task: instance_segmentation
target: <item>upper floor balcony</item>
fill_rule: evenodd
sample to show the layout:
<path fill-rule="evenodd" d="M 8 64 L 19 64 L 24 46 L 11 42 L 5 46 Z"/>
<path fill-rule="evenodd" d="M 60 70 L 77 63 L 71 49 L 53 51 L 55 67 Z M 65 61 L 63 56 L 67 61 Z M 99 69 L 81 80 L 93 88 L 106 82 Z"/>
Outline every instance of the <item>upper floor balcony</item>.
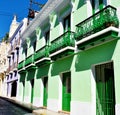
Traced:
<path fill-rule="evenodd" d="M 33 54 L 29 56 L 25 59 L 25 67 L 28 68 L 35 65 L 33 64 L 34 62 L 34 55 Z"/>
<path fill-rule="evenodd" d="M 63 56 L 68 55 L 74 52 L 75 41 L 74 38 L 74 33 L 70 31 L 68 31 L 66 32 L 51 42 L 50 49 L 49 50 L 50 56 L 52 60 L 56 60 L 58 58 Z"/>
<path fill-rule="evenodd" d="M 34 56 L 34 60 L 37 62 L 34 62 L 38 65 L 41 65 L 42 63 L 46 63 L 50 61 L 49 54 L 49 46 L 44 46 L 44 47 L 35 52 Z"/>
<path fill-rule="evenodd" d="M 20 62 L 17 66 L 18 70 L 22 69 L 24 67 L 25 63 L 24 59 L 23 61 Z"/>
<path fill-rule="evenodd" d="M 90 17 L 86 19 L 77 25 L 76 24 L 76 29 L 75 38 L 77 42 L 77 44 L 80 49 L 83 49 L 87 46 L 85 45 L 91 44 L 95 44 L 95 41 L 97 41 L 97 42 L 101 40 L 102 41 L 105 41 L 110 39 L 110 40 L 114 38 L 114 36 L 117 36 L 118 32 L 119 21 L 117 17 L 116 10 L 117 9 L 113 7 L 109 5 L 109 6 L 106 7 Z M 108 37 L 108 38 L 105 36 L 111 36 L 113 37 Z M 102 37 L 100 37 L 101 36 L 102 34 Z M 100 39 L 102 38 L 102 40 Z"/>

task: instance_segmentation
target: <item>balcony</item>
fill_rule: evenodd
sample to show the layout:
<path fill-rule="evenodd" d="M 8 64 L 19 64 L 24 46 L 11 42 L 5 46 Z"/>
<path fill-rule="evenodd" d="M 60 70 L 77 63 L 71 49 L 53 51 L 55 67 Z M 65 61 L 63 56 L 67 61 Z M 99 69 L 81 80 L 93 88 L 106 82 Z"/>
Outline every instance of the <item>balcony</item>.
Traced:
<path fill-rule="evenodd" d="M 19 70 L 23 68 L 24 66 L 25 61 L 24 60 L 20 62 L 17 67 L 18 69 Z"/>
<path fill-rule="evenodd" d="M 38 66 L 46 63 L 50 61 L 49 54 L 49 46 L 44 46 L 44 47 L 38 50 L 34 55 L 34 60 L 37 62 L 35 62 Z"/>
<path fill-rule="evenodd" d="M 33 61 L 34 63 L 34 57 L 33 56 L 35 55 L 30 55 L 30 56 L 26 58 L 25 63 L 25 67 L 28 68 L 34 66 Z"/>
<path fill-rule="evenodd" d="M 74 51 L 74 47 L 75 43 L 74 38 L 74 33 L 70 31 L 68 31 L 66 32 L 57 38 L 53 41 L 51 43 L 50 49 L 49 50 L 50 56 L 52 60 L 55 60 L 62 57 L 62 56 L 66 56 L 72 54 Z"/>
<path fill-rule="evenodd" d="M 75 38 L 77 42 L 77 44 L 80 49 L 85 48 L 86 45 L 90 44 L 94 44 L 95 41 L 105 41 L 109 39 L 110 39 L 110 40 L 114 38 L 114 36 L 117 36 L 118 35 L 118 31 L 119 21 L 117 17 L 116 10 L 117 9 L 113 7 L 109 5 L 109 6 L 106 7 L 90 17 L 83 21 L 77 25 L 76 24 L 76 29 Z M 100 38 L 105 38 L 103 37 L 107 37 L 106 38 L 101 40 L 102 39 Z M 107 36 L 109 35 L 109 37 L 108 37 L 105 36 Z M 111 38 L 110 35 L 111 36 L 112 36 Z"/>

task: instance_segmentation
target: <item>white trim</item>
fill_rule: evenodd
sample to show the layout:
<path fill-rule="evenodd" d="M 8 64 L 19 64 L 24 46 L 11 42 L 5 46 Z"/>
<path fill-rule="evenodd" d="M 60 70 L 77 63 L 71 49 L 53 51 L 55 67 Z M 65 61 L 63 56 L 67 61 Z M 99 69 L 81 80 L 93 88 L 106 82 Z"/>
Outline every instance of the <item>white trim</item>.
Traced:
<path fill-rule="evenodd" d="M 35 64 L 36 64 L 45 60 L 51 61 L 50 60 L 50 58 L 48 57 L 44 57 L 46 58 L 43 58 L 35 62 Z"/>
<path fill-rule="evenodd" d="M 18 70 L 18 74 L 20 71 L 24 71 L 25 69 L 25 67 L 21 68 L 23 69 Z"/>
<path fill-rule="evenodd" d="M 74 52 L 75 48 L 74 47 L 68 46 L 56 52 L 51 54 L 50 57 L 54 56 L 58 54 L 67 50 L 73 50 Z"/>
<path fill-rule="evenodd" d="M 77 43 L 78 44 L 76 45 L 81 44 L 96 37 L 103 34 L 112 30 L 112 31 L 119 32 L 120 30 L 118 28 L 114 27 L 110 26 L 112 27 L 105 28 L 107 29 L 101 30 L 101 31 L 91 35 L 85 38 L 84 38 L 81 40 L 75 43 Z"/>
<path fill-rule="evenodd" d="M 31 66 L 35 66 L 34 62 L 33 64 L 32 62 L 31 64 L 25 67 L 25 69 L 29 68 Z"/>

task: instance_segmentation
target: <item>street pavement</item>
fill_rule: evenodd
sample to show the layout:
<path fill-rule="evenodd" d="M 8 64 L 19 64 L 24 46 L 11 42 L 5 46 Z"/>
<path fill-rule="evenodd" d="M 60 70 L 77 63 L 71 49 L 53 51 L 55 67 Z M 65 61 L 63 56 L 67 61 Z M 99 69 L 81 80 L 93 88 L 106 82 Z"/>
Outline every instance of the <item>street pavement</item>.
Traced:
<path fill-rule="evenodd" d="M 7 101 L 7 100 L 0 98 L 0 115 L 34 115 L 31 113 L 29 113 L 29 111 L 17 106 L 18 105 L 16 105 L 12 103 Z"/>
<path fill-rule="evenodd" d="M 21 102 L 12 97 L 13 98 L 5 97 L 0 97 L 0 105 L 2 104 L 3 106 L 7 105 L 9 106 L 6 108 L 5 106 L 4 108 L 6 111 L 8 107 L 9 108 L 10 108 L 9 105 L 10 107 L 11 105 L 11 109 L 8 109 L 10 111 L 9 114 L 5 114 L 4 112 L 4 114 L 0 113 L 0 115 L 71 115 L 68 113 L 62 112 L 58 112 L 50 111 L 50 110 L 39 107 L 33 106 L 32 104 L 28 104 L 23 102 Z M 15 111 L 14 108 L 17 108 L 16 106 L 22 107 L 23 108 L 22 111 L 19 107 L 18 110 L 17 112 L 17 109 Z M 12 105 L 10 104 L 17 105 L 13 107 L 12 108 Z M 2 100 L 4 102 L 1 103 Z M 26 110 L 28 111 L 23 111 Z M 1 113 L 1 109 L 0 110 Z M 5 101 L 6 100 L 8 101 Z M 1 105 L 0 107 L 1 108 Z M 11 112 L 13 113 L 10 113 Z"/>

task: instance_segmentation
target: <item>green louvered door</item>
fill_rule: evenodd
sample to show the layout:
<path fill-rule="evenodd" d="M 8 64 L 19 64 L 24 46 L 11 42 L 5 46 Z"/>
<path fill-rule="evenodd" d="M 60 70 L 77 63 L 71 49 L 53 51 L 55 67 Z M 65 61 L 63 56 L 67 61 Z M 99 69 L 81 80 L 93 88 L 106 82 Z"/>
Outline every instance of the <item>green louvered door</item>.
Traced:
<path fill-rule="evenodd" d="M 63 76 L 63 92 L 62 105 L 62 110 L 66 111 L 70 111 L 70 107 L 71 95 L 71 76 L 70 72 L 66 72 L 68 73 L 64 73 Z"/>
<path fill-rule="evenodd" d="M 43 104 L 46 108 L 47 104 L 48 92 L 48 77 L 44 77 L 43 80 L 44 89 L 43 92 L 44 90 L 43 99 Z"/>
<path fill-rule="evenodd" d="M 95 69 L 96 73 L 96 115 L 115 115 L 115 99 L 114 84 L 114 76 L 113 63 L 111 62 L 112 63 L 108 63 L 101 65 L 97 65 Z"/>

